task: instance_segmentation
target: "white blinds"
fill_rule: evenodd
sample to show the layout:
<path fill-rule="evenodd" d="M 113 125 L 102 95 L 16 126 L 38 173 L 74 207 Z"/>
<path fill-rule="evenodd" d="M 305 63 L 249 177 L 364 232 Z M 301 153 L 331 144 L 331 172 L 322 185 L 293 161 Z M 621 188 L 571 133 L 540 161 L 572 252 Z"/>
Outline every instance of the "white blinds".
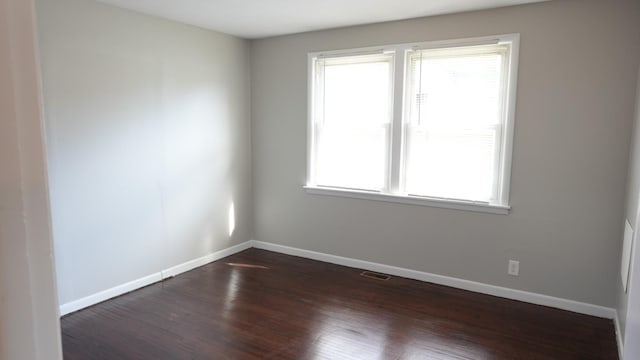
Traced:
<path fill-rule="evenodd" d="M 506 57 L 509 45 L 493 44 L 458 48 L 409 51 L 406 99 L 405 141 L 406 145 L 404 183 L 407 194 L 443 198 L 460 199 L 487 202 L 494 202 L 498 194 L 503 120 L 506 84 Z"/>

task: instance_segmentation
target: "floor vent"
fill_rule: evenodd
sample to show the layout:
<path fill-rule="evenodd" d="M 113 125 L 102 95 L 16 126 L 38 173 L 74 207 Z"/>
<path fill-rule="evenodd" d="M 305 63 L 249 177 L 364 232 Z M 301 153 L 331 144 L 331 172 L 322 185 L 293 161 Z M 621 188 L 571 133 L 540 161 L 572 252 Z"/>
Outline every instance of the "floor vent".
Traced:
<path fill-rule="evenodd" d="M 366 277 L 374 279 L 381 280 L 385 281 L 391 279 L 391 276 L 383 274 L 367 271 L 363 271 L 360 275 L 364 277 Z"/>

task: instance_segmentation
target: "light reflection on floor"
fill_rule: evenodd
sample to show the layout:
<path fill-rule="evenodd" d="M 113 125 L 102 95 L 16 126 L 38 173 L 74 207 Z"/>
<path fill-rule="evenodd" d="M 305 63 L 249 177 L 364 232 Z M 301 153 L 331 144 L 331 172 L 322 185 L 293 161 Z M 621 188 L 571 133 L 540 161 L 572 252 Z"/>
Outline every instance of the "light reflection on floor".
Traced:
<path fill-rule="evenodd" d="M 234 303 L 236 299 L 242 276 L 241 275 L 236 268 L 233 268 L 231 272 L 224 296 L 223 315 L 229 318 L 230 312 L 234 310 Z"/>
<path fill-rule="evenodd" d="M 448 337 L 442 334 L 441 330 L 436 331 L 437 324 L 433 324 L 434 328 L 433 332 L 421 330 L 406 325 L 406 323 L 395 322 L 391 319 L 381 318 L 380 314 L 368 313 L 351 309 L 334 306 L 323 308 L 320 324 L 311 331 L 310 337 L 315 338 L 308 350 L 305 359 L 322 360 L 344 359 L 349 360 L 379 360 L 400 359 L 404 360 L 445 359 L 457 358 L 466 359 L 495 359 L 494 355 L 481 346 L 474 344 L 471 339 Z"/>
<path fill-rule="evenodd" d="M 351 309 L 334 307 L 322 310 L 325 315 L 319 326 L 315 330 L 315 340 L 309 351 L 310 359 L 320 360 L 335 359 L 357 359 L 384 360 L 388 324 L 372 315 L 360 312 L 355 312 Z M 368 324 L 366 329 L 362 326 L 357 325 Z"/>

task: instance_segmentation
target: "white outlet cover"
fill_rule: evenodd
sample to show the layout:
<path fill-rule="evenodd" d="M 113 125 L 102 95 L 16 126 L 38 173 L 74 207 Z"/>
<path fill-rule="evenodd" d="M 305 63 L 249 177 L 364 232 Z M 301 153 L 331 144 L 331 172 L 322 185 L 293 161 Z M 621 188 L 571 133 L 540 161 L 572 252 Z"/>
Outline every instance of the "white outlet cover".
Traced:
<path fill-rule="evenodd" d="M 509 275 L 518 276 L 519 274 L 519 261 L 513 260 L 509 260 L 508 267 L 508 273 Z"/>

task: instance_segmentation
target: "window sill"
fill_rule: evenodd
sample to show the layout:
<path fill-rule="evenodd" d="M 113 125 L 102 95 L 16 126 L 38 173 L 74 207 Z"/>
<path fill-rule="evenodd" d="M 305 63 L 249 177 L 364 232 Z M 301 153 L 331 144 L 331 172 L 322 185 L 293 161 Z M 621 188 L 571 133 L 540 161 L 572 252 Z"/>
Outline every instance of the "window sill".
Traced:
<path fill-rule="evenodd" d="M 349 189 L 343 189 L 312 186 L 304 186 L 305 191 L 309 194 L 334 196 L 379 201 L 422 206 L 451 209 L 504 215 L 508 215 L 511 207 L 507 205 L 498 205 L 479 202 L 421 197 L 407 195 L 407 196 L 387 194 Z"/>

